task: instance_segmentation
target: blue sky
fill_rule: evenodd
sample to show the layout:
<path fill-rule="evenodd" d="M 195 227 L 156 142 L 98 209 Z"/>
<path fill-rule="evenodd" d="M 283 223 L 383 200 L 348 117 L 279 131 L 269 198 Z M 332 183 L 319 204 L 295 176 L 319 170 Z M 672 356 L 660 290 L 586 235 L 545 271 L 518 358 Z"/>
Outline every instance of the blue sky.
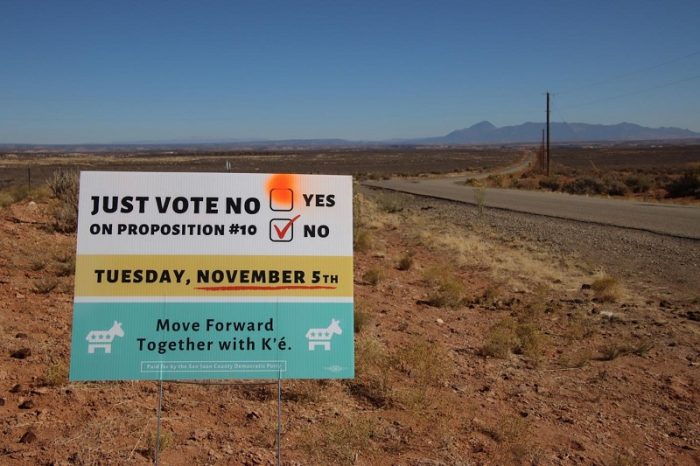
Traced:
<path fill-rule="evenodd" d="M 124 1 L 0 1 L 0 143 L 100 143 L 141 140 L 265 138 L 340 138 L 369 140 L 440 135 L 487 119 L 498 126 L 544 120 L 544 91 L 553 94 L 553 120 L 596 123 L 632 122 L 650 126 L 679 126 L 700 132 L 700 1 L 688 1 L 409 1 Z"/>

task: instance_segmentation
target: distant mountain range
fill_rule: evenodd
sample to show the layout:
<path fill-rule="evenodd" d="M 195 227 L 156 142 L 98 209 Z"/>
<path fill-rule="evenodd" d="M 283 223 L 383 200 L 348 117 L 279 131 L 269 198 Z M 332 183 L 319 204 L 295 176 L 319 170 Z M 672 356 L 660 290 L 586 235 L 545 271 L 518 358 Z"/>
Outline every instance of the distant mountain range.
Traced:
<path fill-rule="evenodd" d="M 551 141 L 559 142 L 631 141 L 682 139 L 700 138 L 700 134 L 686 129 L 671 127 L 651 128 L 629 123 L 622 123 L 610 125 L 579 123 L 550 123 Z M 511 126 L 497 127 L 486 120 L 467 128 L 453 131 L 444 136 L 409 140 L 411 143 L 424 144 L 482 144 L 539 142 L 542 137 L 542 133 L 545 123 L 527 122 L 519 125 Z"/>
<path fill-rule="evenodd" d="M 199 150 L 204 151 L 246 149 L 276 149 L 366 147 L 436 145 L 470 145 L 526 143 L 540 143 L 545 123 L 527 122 L 519 125 L 498 127 L 487 121 L 482 121 L 470 127 L 453 131 L 443 136 L 433 137 L 376 141 L 353 141 L 342 139 L 297 139 L 277 140 L 255 139 L 193 139 L 124 141 L 107 144 L 0 144 L 1 150 L 62 150 L 97 151 L 141 149 L 146 150 Z M 612 125 L 577 123 L 551 123 L 551 143 L 611 142 L 652 141 L 673 140 L 691 140 L 700 139 L 700 133 L 685 129 L 670 127 L 651 128 L 624 122 Z"/>

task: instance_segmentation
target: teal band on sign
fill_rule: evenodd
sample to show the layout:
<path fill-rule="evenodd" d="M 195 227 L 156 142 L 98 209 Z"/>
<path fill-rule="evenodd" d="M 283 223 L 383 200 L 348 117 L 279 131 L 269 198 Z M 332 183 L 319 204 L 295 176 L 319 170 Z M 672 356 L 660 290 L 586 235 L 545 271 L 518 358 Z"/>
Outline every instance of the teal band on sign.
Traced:
<path fill-rule="evenodd" d="M 75 381 L 132 380 L 225 379 L 298 378 L 354 378 L 353 303 L 75 303 L 71 356 L 70 379 Z"/>

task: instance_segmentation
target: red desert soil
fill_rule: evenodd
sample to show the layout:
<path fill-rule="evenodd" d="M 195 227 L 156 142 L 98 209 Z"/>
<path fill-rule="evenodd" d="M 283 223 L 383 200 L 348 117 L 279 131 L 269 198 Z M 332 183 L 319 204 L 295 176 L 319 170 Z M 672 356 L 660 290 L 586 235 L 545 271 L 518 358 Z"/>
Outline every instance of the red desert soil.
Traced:
<path fill-rule="evenodd" d="M 420 207 L 371 200 L 376 194 L 364 193 L 357 218 L 355 270 L 357 378 L 347 381 L 283 381 L 282 464 L 491 465 L 509 464 L 692 465 L 700 463 L 699 367 L 700 334 L 698 301 L 656 297 L 622 282 L 598 280 L 596 264 L 582 266 L 552 260 L 538 245 L 499 238 L 487 225 L 471 228 L 430 222 Z M 51 232 L 47 203 L 23 201 L 0 210 L 0 465 L 64 465 L 151 464 L 159 386 L 155 382 L 68 383 L 75 236 Z M 198 385 L 165 383 L 161 465 L 275 464 L 276 385 Z"/>

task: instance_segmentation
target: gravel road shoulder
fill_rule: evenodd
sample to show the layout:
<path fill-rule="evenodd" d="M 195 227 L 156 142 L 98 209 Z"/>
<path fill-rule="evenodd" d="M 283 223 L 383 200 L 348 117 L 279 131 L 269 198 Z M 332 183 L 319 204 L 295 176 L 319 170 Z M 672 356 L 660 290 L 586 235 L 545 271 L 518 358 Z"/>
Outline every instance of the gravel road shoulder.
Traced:
<path fill-rule="evenodd" d="M 386 191 L 378 189 L 373 191 L 402 200 L 401 204 L 420 211 L 439 222 L 448 222 L 471 229 L 481 228 L 496 236 L 509 241 L 518 240 L 529 243 L 561 260 L 580 262 L 582 266 L 597 269 L 624 281 L 628 288 L 644 292 L 644 296 L 665 299 L 695 300 L 700 296 L 700 241 L 673 237 L 642 231 L 495 209 L 486 207 L 481 214 L 477 206 L 456 202 Z"/>

